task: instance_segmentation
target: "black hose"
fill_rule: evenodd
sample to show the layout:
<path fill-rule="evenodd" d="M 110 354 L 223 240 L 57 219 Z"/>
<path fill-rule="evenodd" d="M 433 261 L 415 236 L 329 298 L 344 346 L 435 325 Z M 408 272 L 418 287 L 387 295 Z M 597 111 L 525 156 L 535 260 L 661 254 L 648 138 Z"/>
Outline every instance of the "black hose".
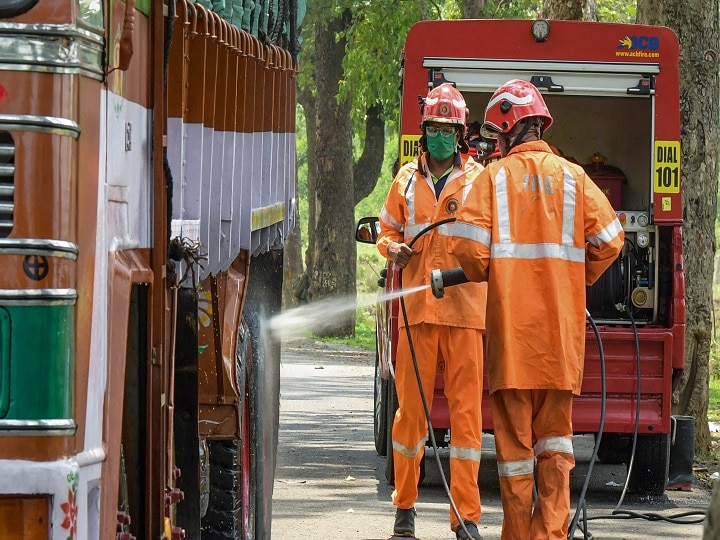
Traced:
<path fill-rule="evenodd" d="M 581 509 L 583 513 L 583 522 L 587 523 L 587 513 L 585 496 L 588 488 L 591 475 L 598 452 L 604 428 L 606 408 L 606 384 L 605 361 L 604 351 L 598 328 L 590 313 L 586 311 L 587 318 L 591 325 L 597 340 L 600 360 L 601 380 L 601 411 L 598 431 L 596 441 L 589 465 L 585 480 L 583 484 L 575 513 L 569 527 L 568 535 L 568 539 L 573 540 L 578 523 Z M 584 528 L 585 539 L 588 539 L 587 527 Z"/>

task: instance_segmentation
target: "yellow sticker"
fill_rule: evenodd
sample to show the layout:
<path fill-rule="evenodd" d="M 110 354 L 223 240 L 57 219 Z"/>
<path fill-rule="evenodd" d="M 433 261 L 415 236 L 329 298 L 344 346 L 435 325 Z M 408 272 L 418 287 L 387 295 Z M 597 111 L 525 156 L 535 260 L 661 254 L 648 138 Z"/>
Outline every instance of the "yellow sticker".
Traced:
<path fill-rule="evenodd" d="M 655 141 L 654 150 L 653 187 L 655 193 L 680 193 L 680 162 L 681 154 L 679 141 Z"/>
<path fill-rule="evenodd" d="M 400 139 L 400 164 L 401 166 L 417 158 L 420 154 L 419 141 L 421 137 L 420 135 L 402 135 Z"/>
<path fill-rule="evenodd" d="M 662 197 L 661 203 L 662 207 L 662 211 L 668 212 L 672 210 L 672 201 L 671 197 Z"/>

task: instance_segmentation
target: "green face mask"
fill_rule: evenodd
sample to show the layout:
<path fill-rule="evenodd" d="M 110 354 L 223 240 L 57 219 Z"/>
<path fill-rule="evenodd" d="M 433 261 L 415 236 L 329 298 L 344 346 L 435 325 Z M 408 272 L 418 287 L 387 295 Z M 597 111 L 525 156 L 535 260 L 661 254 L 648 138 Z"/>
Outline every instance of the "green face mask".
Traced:
<path fill-rule="evenodd" d="M 444 134 L 443 132 L 439 132 L 433 137 L 427 136 L 427 142 L 428 150 L 431 156 L 439 161 L 443 161 L 452 156 L 455 152 L 456 146 L 455 133 Z"/>

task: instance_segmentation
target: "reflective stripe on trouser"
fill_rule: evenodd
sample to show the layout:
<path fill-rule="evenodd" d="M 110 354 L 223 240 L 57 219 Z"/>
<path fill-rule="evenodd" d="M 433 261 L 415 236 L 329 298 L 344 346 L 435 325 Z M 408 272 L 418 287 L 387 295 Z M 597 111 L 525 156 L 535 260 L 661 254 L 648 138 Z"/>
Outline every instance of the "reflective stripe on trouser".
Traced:
<path fill-rule="evenodd" d="M 483 363 L 482 334 L 480 330 L 453 327 L 441 325 L 420 324 L 410 326 L 416 356 L 428 407 L 432 410 L 432 401 L 437 369 L 443 373 L 450 414 L 451 440 L 450 460 L 451 494 L 463 519 L 478 522 L 480 517 L 480 497 L 477 483 L 482 433 L 481 425 L 482 369 Z M 401 508 L 411 508 L 417 500 L 420 462 L 423 458 L 428 428 L 411 357 L 405 328 L 400 328 L 395 373 L 399 408 L 396 414 L 392 431 L 395 481 L 394 504 Z M 452 529 L 458 526 L 457 517 L 451 511 L 450 520 Z"/>
<path fill-rule="evenodd" d="M 572 447 L 572 392 L 559 390 L 498 390 L 491 395 L 494 429 L 503 511 L 502 540 L 566 540 L 570 513 L 570 472 L 575 463 Z M 533 472 L 537 467 L 537 499 L 533 511 Z"/>

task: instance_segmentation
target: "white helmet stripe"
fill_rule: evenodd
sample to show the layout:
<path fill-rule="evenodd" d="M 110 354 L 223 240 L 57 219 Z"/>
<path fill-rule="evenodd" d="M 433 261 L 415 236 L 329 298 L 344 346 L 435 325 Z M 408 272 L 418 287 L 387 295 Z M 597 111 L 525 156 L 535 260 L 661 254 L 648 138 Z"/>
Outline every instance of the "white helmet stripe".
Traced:
<path fill-rule="evenodd" d="M 515 105 L 527 105 L 533 102 L 534 98 L 532 94 L 529 94 L 523 97 L 519 97 L 512 94 L 508 92 L 504 92 L 491 99 L 486 108 L 489 109 L 498 102 L 502 100 L 506 100 L 510 102 Z"/>
<path fill-rule="evenodd" d="M 452 101 L 455 106 L 459 108 L 464 108 L 466 105 L 466 101 L 462 100 L 453 99 Z M 425 100 L 425 104 L 428 105 L 435 105 L 439 100 L 439 98 L 426 98 Z"/>

